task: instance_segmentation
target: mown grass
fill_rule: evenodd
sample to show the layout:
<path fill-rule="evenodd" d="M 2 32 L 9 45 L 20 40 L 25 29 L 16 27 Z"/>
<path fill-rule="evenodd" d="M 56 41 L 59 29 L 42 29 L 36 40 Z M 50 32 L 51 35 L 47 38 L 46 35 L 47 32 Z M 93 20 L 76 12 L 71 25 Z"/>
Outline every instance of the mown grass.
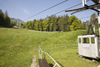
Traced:
<path fill-rule="evenodd" d="M 21 29 L 5 28 L 0 28 L 0 67 L 30 67 L 30 65 L 32 61 L 31 61 L 34 55 L 36 55 L 38 60 L 38 46 L 41 45 L 56 44 L 77 44 L 77 36 L 79 35 L 86 34 L 86 31 L 82 30 L 75 31 L 69 32 L 60 32 L 62 33 L 54 32 L 42 32 L 32 31 L 28 31 L 25 29 Z M 82 65 L 80 64 L 84 61 L 86 64 L 87 62 L 79 58 L 79 56 L 75 54 L 72 54 L 77 52 L 77 49 L 72 49 L 70 50 L 62 51 L 60 52 L 59 50 L 56 52 L 52 52 L 51 56 L 65 67 L 67 66 L 68 67 L 72 65 L 72 67 L 77 67 L 77 65 L 80 60 L 81 63 L 79 64 L 80 66 Z M 95 63 L 93 63 L 94 67 L 98 65 L 99 62 Z M 71 61 L 72 60 L 74 64 L 70 64 L 69 59 Z M 52 61 L 46 60 L 52 64 L 54 64 L 50 62 Z M 71 55 L 68 60 L 68 56 L 70 56 L 70 55 L 71 54 Z M 60 58 L 60 56 L 63 56 L 63 58 Z M 77 58 L 75 59 L 73 61 L 73 58 Z M 62 54 L 58 55 L 60 54 L 59 53 L 64 53 Z M 95 32 L 98 33 L 98 31 Z M 69 53 L 71 52 L 72 52 L 73 53 Z M 36 62 L 38 62 L 37 60 Z M 75 64 L 74 62 L 75 60 Z M 90 63 L 92 63 L 91 61 Z M 78 58 L 78 61 L 77 60 Z"/>

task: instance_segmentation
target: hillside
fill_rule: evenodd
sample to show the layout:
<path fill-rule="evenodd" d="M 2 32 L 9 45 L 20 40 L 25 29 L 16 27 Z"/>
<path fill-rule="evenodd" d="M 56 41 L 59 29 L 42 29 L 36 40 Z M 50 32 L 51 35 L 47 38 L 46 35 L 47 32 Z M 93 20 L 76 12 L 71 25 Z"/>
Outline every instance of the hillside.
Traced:
<path fill-rule="evenodd" d="M 16 26 L 18 24 L 16 23 L 20 23 L 24 24 L 25 22 L 19 19 L 11 18 L 10 19 L 15 22 Z"/>
<path fill-rule="evenodd" d="M 82 30 L 67 32 L 42 32 L 32 31 L 28 31 L 25 29 L 21 29 L 5 28 L 0 28 L 0 67 L 30 67 L 32 60 L 33 56 L 36 55 L 37 57 L 36 56 L 37 60 L 36 58 L 37 65 L 38 63 L 38 46 L 41 45 L 45 45 L 49 46 L 51 44 L 77 44 L 77 36 L 79 35 L 86 34 L 86 31 Z M 88 62 L 87 60 L 79 58 L 79 55 L 76 55 L 77 49 L 67 49 L 66 51 L 62 51 L 54 52 L 50 53 L 52 57 L 56 60 L 58 61 L 56 62 L 62 63 L 59 65 L 62 65 L 64 67 L 68 66 L 69 67 L 73 67 L 74 64 L 74 66 L 74 67 L 78 67 L 77 65 L 79 65 L 79 67 L 93 67 L 97 67 L 98 64 L 100 64 L 100 62 L 98 62 L 94 63 L 90 61 Z M 48 62 L 53 64 L 50 59 L 46 58 L 49 60 L 47 60 Z M 96 30 L 96 33 L 98 33 L 98 30 Z M 74 63 L 72 64 L 70 63 Z M 61 54 L 62 53 L 64 54 Z M 78 60 L 80 61 L 77 61 Z M 82 65 L 83 63 L 83 66 Z M 38 67 L 38 65 L 37 66 Z"/>

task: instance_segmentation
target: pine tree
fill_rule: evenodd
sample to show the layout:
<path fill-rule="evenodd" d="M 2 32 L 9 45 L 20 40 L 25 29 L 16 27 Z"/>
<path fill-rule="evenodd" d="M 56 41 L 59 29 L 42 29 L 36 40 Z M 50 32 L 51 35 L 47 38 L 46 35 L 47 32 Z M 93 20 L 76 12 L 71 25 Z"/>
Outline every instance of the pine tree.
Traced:
<path fill-rule="evenodd" d="M 4 19 L 2 10 L 0 8 L 0 26 L 4 26 Z"/>
<path fill-rule="evenodd" d="M 96 17 L 96 14 L 94 12 L 91 16 L 90 20 L 90 24 L 93 25 L 97 26 L 96 27 L 97 30 L 98 28 L 98 21 Z"/>

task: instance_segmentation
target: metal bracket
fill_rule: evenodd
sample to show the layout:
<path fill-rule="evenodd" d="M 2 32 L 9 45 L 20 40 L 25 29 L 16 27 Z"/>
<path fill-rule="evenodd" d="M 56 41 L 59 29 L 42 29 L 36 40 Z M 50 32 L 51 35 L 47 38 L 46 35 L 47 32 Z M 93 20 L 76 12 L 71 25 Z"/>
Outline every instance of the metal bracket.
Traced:
<path fill-rule="evenodd" d="M 91 28 L 92 33 L 90 34 L 95 34 L 93 30 L 92 25 L 89 25 L 87 34 L 89 34 Z"/>
<path fill-rule="evenodd" d="M 67 10 L 64 12 L 69 12 L 73 11 L 75 12 L 71 13 L 71 15 L 78 12 L 85 10 L 90 9 L 94 10 L 99 13 L 100 12 L 96 9 L 93 8 L 98 7 L 100 7 L 100 3 L 92 5 L 89 6 L 85 4 L 85 7 L 76 9 L 71 10 Z"/>

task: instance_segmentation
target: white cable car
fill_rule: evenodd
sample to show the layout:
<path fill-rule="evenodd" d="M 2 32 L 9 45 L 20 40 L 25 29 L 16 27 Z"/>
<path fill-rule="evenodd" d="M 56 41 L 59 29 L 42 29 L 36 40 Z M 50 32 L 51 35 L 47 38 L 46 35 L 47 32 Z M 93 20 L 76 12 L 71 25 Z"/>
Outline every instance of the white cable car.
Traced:
<path fill-rule="evenodd" d="M 78 52 L 80 56 L 83 56 L 96 59 L 100 59 L 100 45 L 98 40 L 99 36 L 95 34 L 94 34 L 91 24 L 88 29 L 88 31 L 87 35 L 78 36 Z M 92 34 L 89 34 L 89 30 L 91 26 Z"/>
<path fill-rule="evenodd" d="M 68 10 L 64 11 L 67 12 L 69 12 L 74 11 L 74 12 L 70 14 L 72 14 L 82 11 L 89 9 L 96 11 L 98 13 L 98 17 L 99 29 L 99 36 L 94 33 L 92 28 L 91 26 L 92 34 L 89 34 L 89 28 L 88 30 L 88 34 L 86 35 L 78 36 L 78 49 L 79 55 L 88 57 L 98 59 L 100 59 L 100 45 L 98 40 L 100 40 L 100 36 L 99 38 L 100 34 L 100 0 L 91 0 L 96 4 L 92 5 L 89 6 L 87 5 L 86 4 L 87 1 L 86 0 L 82 0 L 83 4 L 84 7 L 76 9 Z M 95 8 L 96 7 L 98 8 Z M 90 26 L 89 25 L 89 27 L 90 27 Z"/>

